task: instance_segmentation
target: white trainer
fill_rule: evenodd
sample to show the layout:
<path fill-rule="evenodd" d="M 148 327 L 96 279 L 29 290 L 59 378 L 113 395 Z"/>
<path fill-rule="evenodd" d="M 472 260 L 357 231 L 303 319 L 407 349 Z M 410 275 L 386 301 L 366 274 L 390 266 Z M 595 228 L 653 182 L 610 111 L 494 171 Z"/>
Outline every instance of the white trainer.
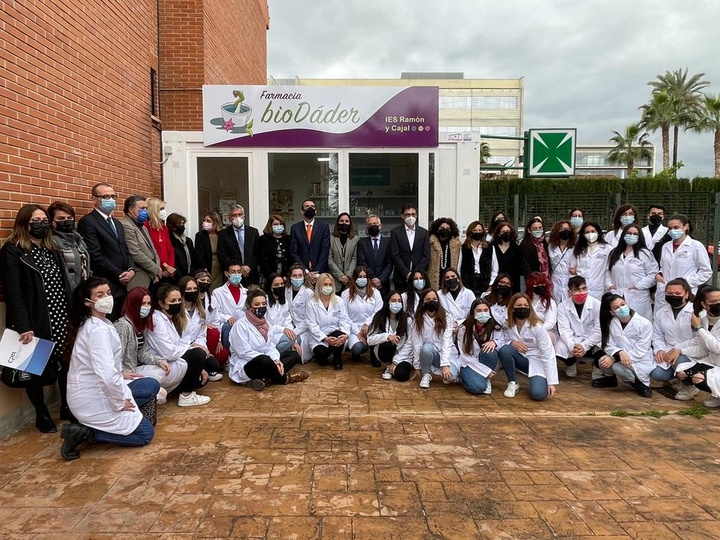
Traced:
<path fill-rule="evenodd" d="M 219 381 L 223 379 L 223 374 L 219 372 L 210 372 L 208 375 L 208 380 L 211 382 L 215 382 Z"/>
<path fill-rule="evenodd" d="M 157 405 L 163 405 L 167 403 L 167 390 L 164 388 L 160 388 L 160 389 L 157 395 Z"/>
<path fill-rule="evenodd" d="M 492 385 L 490 379 L 488 379 L 486 388 L 482 393 L 482 394 L 487 395 L 491 395 L 492 393 Z"/>
<path fill-rule="evenodd" d="M 430 374 L 424 374 L 421 379 L 421 380 L 419 384 L 420 388 L 429 388 L 432 379 L 432 375 Z"/>
<path fill-rule="evenodd" d="M 503 395 L 507 398 L 514 398 L 519 388 L 519 384 L 516 382 L 512 381 L 510 382 L 509 382 L 507 387 Z"/>
<path fill-rule="evenodd" d="M 566 376 L 571 378 L 575 378 L 577 375 L 577 369 L 578 371 L 577 364 L 577 360 L 575 363 L 571 365 L 566 367 L 565 372 Z"/>
<path fill-rule="evenodd" d="M 711 408 L 715 408 L 720 407 L 720 398 L 710 395 L 705 399 L 703 403 L 706 407 Z"/>
<path fill-rule="evenodd" d="M 687 386 L 683 385 L 683 386 L 674 397 L 675 400 L 686 401 L 692 400 L 699 392 L 699 389 L 694 386 Z"/>
<path fill-rule="evenodd" d="M 381 375 L 383 380 L 391 380 L 392 378 L 392 373 L 390 372 L 390 368 L 388 367 Z"/>
<path fill-rule="evenodd" d="M 181 393 L 178 398 L 178 403 L 177 403 L 179 407 L 188 407 L 204 405 L 210 402 L 211 398 L 207 396 L 200 395 L 193 391 L 186 396 Z"/>

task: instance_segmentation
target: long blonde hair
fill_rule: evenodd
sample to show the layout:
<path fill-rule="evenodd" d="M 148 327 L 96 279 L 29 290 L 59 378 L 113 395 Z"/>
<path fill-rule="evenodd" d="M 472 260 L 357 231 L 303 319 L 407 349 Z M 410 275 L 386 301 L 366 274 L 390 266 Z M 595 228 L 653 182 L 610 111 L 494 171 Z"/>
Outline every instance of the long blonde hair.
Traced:
<path fill-rule="evenodd" d="M 327 278 L 334 284 L 333 277 L 328 273 L 323 273 L 318 276 L 316 283 L 313 297 L 315 301 L 319 303 L 321 300 L 321 292 L 322 284 Z M 333 286 L 333 291 L 330 296 L 330 302 L 334 307 L 338 301 L 338 297 L 334 293 L 334 285 Z"/>
<path fill-rule="evenodd" d="M 159 219 L 160 206 L 167 204 L 162 200 L 158 198 L 152 197 L 147 199 L 147 206 L 149 218 L 148 220 L 150 225 L 153 229 L 162 229 L 163 225 L 163 221 Z"/>

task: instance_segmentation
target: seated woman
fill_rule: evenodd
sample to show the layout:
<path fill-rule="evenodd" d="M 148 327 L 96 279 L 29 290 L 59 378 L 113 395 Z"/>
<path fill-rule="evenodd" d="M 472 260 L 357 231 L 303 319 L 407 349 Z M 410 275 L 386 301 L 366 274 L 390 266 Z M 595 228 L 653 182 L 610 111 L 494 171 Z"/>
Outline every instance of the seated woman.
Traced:
<path fill-rule="evenodd" d="M 601 347 L 606 354 L 597 362 L 606 377 L 618 377 L 625 383 L 632 388 L 643 398 L 652 398 L 652 391 L 649 386 L 650 380 L 650 374 L 655 367 L 651 346 L 652 332 L 652 323 L 638 314 L 628 306 L 623 298 L 613 293 L 606 293 L 602 298 L 600 314 L 600 322 L 602 339 Z"/>
<path fill-rule="evenodd" d="M 198 285 L 194 278 L 185 275 L 177 284 L 183 298 L 183 305 L 186 318 L 186 324 L 181 336 L 181 341 L 187 345 L 201 348 L 206 354 L 205 369 L 208 373 L 208 380 L 212 382 L 220 381 L 223 377 L 219 361 L 212 355 L 207 345 L 207 317 L 202 299 L 200 299 Z"/>
<path fill-rule="evenodd" d="M 514 398 L 519 388 L 515 371 L 520 371 L 528 376 L 528 391 L 531 399 L 541 401 L 556 394 L 558 380 L 557 363 L 553 346 L 541 320 L 534 311 L 530 297 L 519 292 L 510 299 L 507 310 L 508 324 L 507 338 L 509 343 L 499 349 L 499 358 L 508 380 L 508 386 L 504 393 L 506 398 Z"/>
<path fill-rule="evenodd" d="M 157 290 L 156 304 L 157 308 L 152 312 L 152 329 L 146 330 L 146 339 L 151 353 L 171 361 L 185 360 L 187 364 L 187 370 L 178 387 L 180 394 L 178 398 L 178 406 L 185 407 L 204 405 L 211 401 L 210 397 L 195 393 L 195 389 L 205 385 L 208 380 L 208 375 L 205 369 L 207 355 L 206 350 L 196 345 L 189 345 L 183 342 L 181 338 L 187 322 L 186 314 L 183 309 L 181 292 L 176 286 L 169 284 L 164 284 Z"/>
<path fill-rule="evenodd" d="M 294 331 L 298 340 L 302 346 L 302 359 L 303 363 L 310 361 L 313 356 L 312 350 L 309 346 L 309 341 L 305 336 L 308 329 L 305 316 L 307 304 L 314 295 L 314 288 L 307 279 L 307 274 L 304 266 L 300 263 L 296 263 L 291 266 L 287 276 L 287 281 L 285 295 L 286 301 L 288 304 Z"/>
<path fill-rule="evenodd" d="M 496 373 L 499 363 L 498 349 L 504 345 L 505 333 L 492 317 L 490 304 L 485 299 L 476 299 L 472 304 L 467 318 L 460 324 L 457 335 L 457 346 L 460 354 L 459 363 L 459 377 L 461 384 L 466 391 L 472 394 L 483 394 L 490 395 L 492 391 L 491 379 Z"/>
<path fill-rule="evenodd" d="M 284 384 L 301 382 L 308 378 L 307 372 L 289 373 L 292 368 L 300 362 L 300 344 L 293 344 L 291 348 L 282 353 L 276 348 L 284 329 L 278 325 L 271 325 L 267 319 L 267 296 L 260 288 L 253 288 L 248 291 L 246 302 L 246 316 L 235 323 L 230 334 L 231 354 L 229 365 L 229 377 L 236 383 L 245 384 L 254 390 L 259 391 L 269 384 Z"/>
<path fill-rule="evenodd" d="M 301 344 L 300 338 L 295 332 L 290 311 L 290 307 L 287 301 L 285 281 L 281 275 L 276 273 L 271 273 L 266 280 L 266 291 L 268 302 L 266 318 L 269 324 L 273 326 L 279 326 L 283 329 L 283 333 L 277 345 L 277 349 L 282 353 L 290 349 L 296 343 Z"/>
<path fill-rule="evenodd" d="M 123 307 L 122 316 L 114 325 L 121 341 L 122 355 L 122 366 L 123 372 L 132 373 L 138 373 L 145 377 L 151 377 L 159 382 L 162 390 L 158 396 L 158 404 L 165 404 L 167 393 L 172 392 L 181 382 L 187 372 L 187 363 L 181 358 L 170 362 L 159 356 L 152 354 L 147 345 L 144 332 L 153 328 L 151 298 L 149 291 L 141 287 L 136 287 L 128 292 Z"/>
<path fill-rule="evenodd" d="M 457 331 L 457 324 L 465 320 L 475 299 L 475 294 L 470 290 L 465 288 L 456 269 L 451 267 L 444 271 L 442 278 L 443 285 L 438 294 L 440 303 L 455 323 L 454 331 Z"/>
<path fill-rule="evenodd" d="M 526 294 L 531 299 L 533 309 L 542 322 L 544 329 L 545 327 L 554 346 L 558 338 L 557 327 L 558 307 L 552 296 L 552 283 L 546 275 L 540 272 L 533 272 L 526 278 Z"/>
<path fill-rule="evenodd" d="M 318 364 L 322 366 L 327 366 L 331 355 L 333 358 L 333 366 L 335 370 L 343 370 L 342 354 L 352 328 L 352 323 L 347 312 L 347 308 L 343 299 L 335 295 L 333 278 L 328 272 L 318 275 L 314 294 L 307 304 L 305 317 L 308 329 L 308 344 L 311 349 Z"/>
<path fill-rule="evenodd" d="M 381 362 L 388 366 L 381 376 L 385 380 L 395 379 L 403 382 L 409 379 L 413 364 L 406 362 L 399 364 L 395 363 L 396 354 L 408 343 L 408 329 L 411 319 L 403 309 L 402 296 L 397 292 L 393 292 L 387 299 L 380 310 L 374 316 L 368 330 L 367 343 L 371 349 L 371 353 Z"/>
<path fill-rule="evenodd" d="M 154 378 L 146 377 L 137 380 L 137 393 L 144 395 L 144 401 L 135 397 L 122 375 L 122 350 L 119 335 L 107 317 L 113 308 L 113 298 L 108 280 L 94 277 L 81 283 L 76 290 L 75 323 L 79 328 L 72 351 L 68 376 L 67 394 L 68 404 L 78 423 L 62 425 L 61 436 L 64 440 L 61 449 L 62 459 L 71 460 L 79 458 L 78 446 L 89 442 L 112 443 L 125 446 L 140 446 L 148 444 L 154 436 L 154 428 L 151 422 L 144 418 L 138 407 L 157 396 L 160 386 Z"/>
<path fill-rule="evenodd" d="M 507 328 L 507 308 L 509 301 L 512 296 L 512 281 L 509 274 L 499 273 L 495 281 L 491 286 L 490 292 L 484 297 L 488 302 L 491 307 L 491 312 L 495 321 L 503 328 Z"/>
<path fill-rule="evenodd" d="M 229 356 L 229 350 L 221 344 L 221 329 L 223 322 L 220 317 L 220 313 L 217 308 L 213 305 L 211 287 L 211 274 L 205 269 L 201 269 L 195 272 L 194 276 L 199 292 L 198 296 L 205 312 L 207 348 L 217 360 L 221 366 L 226 366 Z"/>
<path fill-rule="evenodd" d="M 411 272 L 410 282 L 413 286 L 408 286 L 407 291 L 402 293 L 402 299 L 405 312 L 412 318 L 414 317 L 419 300 L 419 293 L 429 286 L 429 279 L 427 274 L 423 271 L 416 271 Z"/>
<path fill-rule="evenodd" d="M 369 282 L 368 271 L 364 266 L 356 266 L 348 283 L 346 289 L 342 292 L 341 297 L 347 307 L 348 315 L 352 323 L 351 332 L 348 339 L 348 346 L 352 355 L 352 362 L 360 361 L 360 355 L 368 350 L 367 337 L 368 328 L 374 316 L 383 306 L 382 294 Z M 371 363 L 373 367 L 380 367 L 380 362 L 371 355 Z"/>
<path fill-rule="evenodd" d="M 431 289 L 426 289 L 421 292 L 417 309 L 411 326 L 410 337 L 410 347 L 404 347 L 402 355 L 398 354 L 394 363 L 410 362 L 415 369 L 421 369 L 422 377 L 419 386 L 425 389 L 430 387 L 433 374 L 441 376 L 444 382 L 448 384 L 457 381 L 458 367 L 456 363 L 457 357 L 453 353 L 453 321 L 439 302 L 437 293 Z"/>

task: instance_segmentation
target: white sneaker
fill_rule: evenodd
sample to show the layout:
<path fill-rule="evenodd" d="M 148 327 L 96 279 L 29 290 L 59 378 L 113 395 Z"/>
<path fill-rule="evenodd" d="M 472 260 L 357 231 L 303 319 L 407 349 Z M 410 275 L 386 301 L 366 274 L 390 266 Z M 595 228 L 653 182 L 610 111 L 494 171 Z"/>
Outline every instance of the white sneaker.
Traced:
<path fill-rule="evenodd" d="M 432 375 L 430 374 L 424 374 L 421 379 L 421 380 L 419 384 L 420 388 L 429 388 L 432 379 Z"/>
<path fill-rule="evenodd" d="M 675 400 L 686 401 L 692 400 L 699 392 L 699 389 L 694 386 L 684 386 L 683 386 L 674 397 Z"/>
<path fill-rule="evenodd" d="M 575 363 L 571 365 L 566 367 L 565 372 L 566 376 L 571 378 L 575 378 L 577 375 L 577 360 Z"/>
<path fill-rule="evenodd" d="M 509 382 L 507 387 L 503 395 L 507 398 L 514 398 L 519 388 L 519 384 L 516 382 L 512 381 L 510 382 Z"/>
<path fill-rule="evenodd" d="M 705 399 L 703 403 L 706 407 L 711 408 L 715 408 L 720 407 L 720 398 L 711 395 Z"/>
<path fill-rule="evenodd" d="M 207 375 L 209 375 L 208 380 L 211 382 L 215 382 L 219 381 L 223 379 L 223 374 L 218 372 L 211 372 Z"/>
<path fill-rule="evenodd" d="M 164 388 L 160 388 L 160 389 L 157 395 L 157 405 L 163 405 L 167 403 L 167 390 Z"/>
<path fill-rule="evenodd" d="M 488 379 L 486 388 L 482 393 L 482 394 L 487 395 L 491 395 L 492 393 L 492 385 L 490 379 Z"/>
<path fill-rule="evenodd" d="M 390 370 L 389 366 L 382 374 L 382 379 L 385 380 L 390 380 L 392 379 L 392 375 L 390 371 Z"/>
<path fill-rule="evenodd" d="M 195 406 L 204 405 L 210 402 L 211 398 L 207 396 L 200 395 L 193 391 L 186 396 L 180 394 L 178 398 L 178 403 L 177 403 L 179 407 L 190 407 Z"/>

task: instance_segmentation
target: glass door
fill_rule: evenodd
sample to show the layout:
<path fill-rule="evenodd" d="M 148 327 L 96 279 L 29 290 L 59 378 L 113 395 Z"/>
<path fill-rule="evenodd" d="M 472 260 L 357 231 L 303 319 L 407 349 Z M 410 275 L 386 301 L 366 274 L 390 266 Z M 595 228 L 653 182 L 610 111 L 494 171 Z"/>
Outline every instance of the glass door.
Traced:
<path fill-rule="evenodd" d="M 249 198 L 249 159 L 245 157 L 197 157 L 198 215 L 200 217 L 208 212 L 217 212 L 221 217 L 224 224 L 229 224 L 228 215 L 228 205 L 233 204 L 240 204 L 246 209 L 246 218 L 251 215 L 252 210 Z"/>

